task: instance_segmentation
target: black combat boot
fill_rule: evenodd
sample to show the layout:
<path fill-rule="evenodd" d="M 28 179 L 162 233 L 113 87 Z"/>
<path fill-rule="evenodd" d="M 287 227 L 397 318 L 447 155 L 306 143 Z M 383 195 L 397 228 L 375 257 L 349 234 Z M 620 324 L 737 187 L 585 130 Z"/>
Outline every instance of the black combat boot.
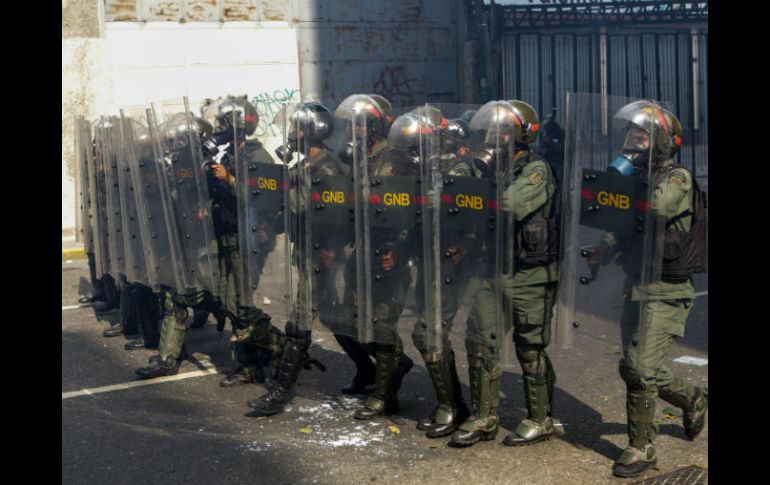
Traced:
<path fill-rule="evenodd" d="M 554 427 L 552 416 L 552 408 L 553 390 L 556 378 L 551 362 L 546 354 L 542 351 L 542 356 L 538 358 L 545 367 L 545 373 L 537 373 L 538 366 L 532 368 L 523 362 L 525 397 L 528 413 L 527 419 L 523 420 L 517 427 L 515 431 L 509 435 L 503 440 L 503 444 L 509 446 L 519 446 L 532 444 L 549 439 L 553 435 Z"/>
<path fill-rule="evenodd" d="M 248 406 L 255 410 L 249 416 L 256 417 L 270 416 L 282 412 L 285 406 L 291 399 L 291 395 L 299 374 L 308 359 L 307 350 L 309 346 L 309 340 L 289 338 L 283 350 L 276 377 L 276 383 L 268 393 L 254 400 L 248 401 Z"/>
<path fill-rule="evenodd" d="M 413 366 L 413 361 L 401 352 L 396 352 L 391 346 L 391 349 L 378 349 L 376 356 L 376 377 L 375 390 L 362 407 L 355 411 L 354 418 L 364 420 L 397 412 L 399 407 L 397 396 L 402 380 Z"/>
<path fill-rule="evenodd" d="M 224 387 L 235 387 L 250 384 L 265 383 L 265 376 L 263 368 L 239 366 L 236 370 L 220 380 L 219 386 Z"/>
<path fill-rule="evenodd" d="M 124 330 L 122 325 L 119 323 L 107 329 L 103 330 L 102 335 L 104 337 L 113 337 L 120 336 L 124 334 Z"/>
<path fill-rule="evenodd" d="M 627 413 L 629 445 L 614 464 L 612 469 L 613 475 L 624 478 L 637 476 L 657 464 L 657 458 L 655 450 L 652 444 L 657 433 L 657 426 L 654 422 L 656 400 L 654 396 L 642 391 L 632 391 L 627 393 Z"/>
<path fill-rule="evenodd" d="M 475 410 L 474 415 L 470 416 L 452 435 L 451 442 L 454 446 L 469 446 L 482 440 L 486 441 L 493 440 L 497 435 L 499 424 L 498 410 L 501 372 L 499 368 L 494 368 L 491 372 L 486 369 L 485 364 L 478 365 L 469 367 L 470 380 L 473 402 Z"/>
<path fill-rule="evenodd" d="M 437 362 L 426 362 L 426 367 L 432 380 L 438 403 L 431 417 L 422 420 L 418 423 L 417 428 L 426 431 L 426 436 L 430 438 L 442 437 L 452 433 L 469 417 L 470 413 L 462 397 L 462 392 L 455 365 L 454 351 L 450 350 L 449 352 L 441 356 Z"/>
<path fill-rule="evenodd" d="M 198 328 L 202 327 L 206 324 L 208 320 L 209 312 L 204 310 L 196 309 L 193 312 L 193 317 L 189 325 L 189 328 Z"/>
<path fill-rule="evenodd" d="M 351 385 L 342 389 L 341 392 L 344 395 L 364 393 L 367 387 L 375 384 L 376 378 L 376 370 L 375 366 L 372 362 L 366 347 L 349 336 L 339 334 L 335 334 L 335 338 L 339 344 L 356 365 L 356 372 Z"/>
<path fill-rule="evenodd" d="M 179 369 L 181 362 L 181 360 L 170 358 L 163 359 L 158 357 L 157 359 L 153 359 L 150 365 L 142 368 L 135 369 L 135 373 L 142 379 L 148 379 L 178 374 Z"/>

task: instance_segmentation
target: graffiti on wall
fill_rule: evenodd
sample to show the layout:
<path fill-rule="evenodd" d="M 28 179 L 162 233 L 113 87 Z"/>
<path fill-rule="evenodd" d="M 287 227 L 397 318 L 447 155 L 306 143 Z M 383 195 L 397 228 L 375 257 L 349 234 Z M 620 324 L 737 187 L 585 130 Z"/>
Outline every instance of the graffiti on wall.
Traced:
<path fill-rule="evenodd" d="M 419 80 L 414 77 L 409 78 L 403 65 L 396 66 L 387 66 L 381 69 L 378 74 L 373 77 L 372 86 L 374 93 L 381 95 L 392 101 L 398 98 L 411 98 L 415 93 L 416 85 Z"/>
<path fill-rule="evenodd" d="M 281 127 L 272 124 L 273 119 L 285 103 L 296 102 L 300 101 L 300 93 L 299 89 L 291 88 L 282 88 L 257 94 L 250 100 L 257 110 L 259 118 L 259 123 L 255 133 L 257 137 L 272 136 L 276 136 L 280 134 Z"/>

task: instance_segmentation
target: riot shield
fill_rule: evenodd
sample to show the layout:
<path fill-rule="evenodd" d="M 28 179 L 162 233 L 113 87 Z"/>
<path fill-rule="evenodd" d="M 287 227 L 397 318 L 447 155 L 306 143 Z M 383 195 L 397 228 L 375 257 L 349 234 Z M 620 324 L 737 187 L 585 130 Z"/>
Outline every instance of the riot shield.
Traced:
<path fill-rule="evenodd" d="M 423 353 L 436 355 L 463 348 L 469 353 L 476 353 L 476 349 L 483 344 L 490 352 L 498 353 L 500 311 L 499 268 L 495 259 L 498 251 L 497 220 L 499 216 L 495 180 L 491 172 L 486 176 L 476 167 L 472 154 L 474 143 L 468 122 L 460 118 L 464 113 L 477 110 L 479 106 L 439 104 L 423 106 L 415 110 L 420 122 L 420 192 L 424 202 L 419 234 L 420 263 L 418 267 L 417 288 L 422 311 L 415 330 L 415 342 Z M 473 314 L 474 305 L 484 312 L 486 327 L 478 316 Z"/>
<path fill-rule="evenodd" d="M 105 178 L 105 164 L 103 158 L 103 152 L 99 146 L 100 135 L 98 135 L 100 120 L 96 120 L 92 124 L 89 145 L 86 151 L 86 157 L 88 172 L 88 186 L 92 211 L 93 243 L 95 263 L 95 273 L 97 279 L 110 272 L 110 257 L 108 245 L 109 235 L 107 217 L 107 190 Z"/>
<path fill-rule="evenodd" d="M 421 182 L 419 116 L 412 108 L 403 109 L 400 113 L 386 113 L 379 105 L 379 101 L 371 98 L 352 116 L 353 176 L 355 193 L 357 270 L 359 280 L 358 291 L 359 338 L 363 341 L 372 341 L 386 345 L 393 345 L 411 335 L 415 322 L 424 320 L 425 306 L 417 291 L 414 305 L 409 312 L 404 312 L 409 303 L 409 294 L 419 275 L 424 273 L 419 249 L 420 245 L 421 224 L 426 223 L 423 212 L 425 203 L 420 186 Z M 387 120 L 387 114 L 392 114 L 393 126 Z M 408 136 L 401 138 L 402 129 L 408 131 Z"/>
<path fill-rule="evenodd" d="M 204 170 L 205 159 L 202 150 L 203 142 L 211 134 L 211 127 L 201 119 L 193 116 L 188 99 L 153 103 L 149 118 L 150 132 L 154 142 L 156 159 L 160 165 L 158 172 L 163 199 L 169 202 L 168 207 L 164 204 L 170 253 L 174 271 L 175 283 L 172 288 L 178 294 L 187 295 L 206 290 L 216 297 L 219 293 L 219 282 L 217 258 L 218 247 L 215 239 L 208 182 Z"/>
<path fill-rule="evenodd" d="M 93 216 L 94 208 L 91 203 L 89 183 L 89 177 L 88 152 L 91 148 L 91 141 L 90 126 L 83 116 L 77 116 L 74 123 L 75 155 L 75 169 L 78 199 L 77 226 L 76 241 L 84 244 L 84 249 L 87 254 L 92 254 L 94 250 L 93 233 Z"/>
<path fill-rule="evenodd" d="M 254 135 L 257 122 L 256 110 L 251 110 L 249 105 L 239 105 L 237 99 L 225 98 L 226 103 L 235 103 L 230 110 L 219 110 L 233 130 L 227 156 L 221 160 L 234 165 L 231 170 L 235 173 L 234 191 L 237 204 L 237 225 L 240 269 L 237 280 L 239 305 L 260 308 L 271 316 L 273 325 L 282 330 L 289 317 L 292 282 L 296 278 L 292 272 L 290 245 L 291 241 L 288 206 L 289 189 L 286 164 L 278 163 Z"/>
<path fill-rule="evenodd" d="M 657 210 L 670 204 L 654 192 L 659 177 L 658 156 L 654 149 L 658 126 L 640 119 L 635 121 L 624 114 L 626 107 L 641 100 L 581 93 L 569 95 L 566 133 L 567 145 L 563 194 L 563 238 L 560 269 L 559 308 L 557 314 L 557 335 L 560 346 L 588 349 L 620 345 L 623 322 L 644 321 L 648 307 L 645 303 L 663 296 L 655 293 L 660 289 L 663 256 L 662 245 L 667 217 Z M 656 116 L 657 109 L 650 103 L 649 114 Z"/>
<path fill-rule="evenodd" d="M 691 123 L 682 122 L 683 139 L 679 151 L 674 161 L 688 169 L 693 179 L 693 191 L 698 190 L 701 199 L 700 210 L 704 213 L 695 215 L 695 219 L 690 221 L 691 225 L 698 224 L 698 226 L 691 229 L 695 237 L 700 238 L 703 248 L 703 253 L 700 257 L 698 263 L 699 268 L 692 275 L 692 282 L 695 292 L 695 301 L 687 317 L 682 344 L 693 351 L 689 354 L 697 359 L 685 363 L 700 366 L 706 372 L 708 359 L 708 199 L 708 131 L 694 128 Z M 700 379 L 707 382 L 708 374 L 704 372 Z M 693 205 L 697 207 L 699 201 L 693 199 Z M 705 169 L 702 175 L 698 168 Z M 664 253 L 664 261 L 668 257 Z"/>
<path fill-rule="evenodd" d="M 469 143 L 475 176 L 485 181 L 489 188 L 480 188 L 488 196 L 485 213 L 488 221 L 486 226 L 480 229 L 482 236 L 482 254 L 479 269 L 481 273 L 479 287 L 475 294 L 467 333 L 471 335 L 470 344 L 478 343 L 479 355 L 492 355 L 502 368 L 510 367 L 515 360 L 513 339 L 514 305 L 516 294 L 514 258 L 515 225 L 514 168 L 514 128 L 516 121 L 513 107 L 505 101 L 491 101 L 476 109 L 468 123 L 470 132 Z"/>
<path fill-rule="evenodd" d="M 170 288 L 176 287 L 176 280 L 169 241 L 169 227 L 166 221 L 169 213 L 168 187 L 165 186 L 165 161 L 158 150 L 158 146 L 151 136 L 152 111 L 143 107 L 133 107 L 121 110 L 122 125 L 127 167 L 136 211 L 136 217 L 141 244 L 140 248 L 144 259 L 148 285 L 155 291 L 160 291 L 162 286 Z M 131 245 L 132 250 L 137 249 L 135 243 Z M 134 254 L 131 258 L 141 258 Z M 156 129 L 153 133 L 158 134 Z"/>
<path fill-rule="evenodd" d="M 136 159 L 140 153 L 136 146 L 136 138 L 147 137 L 148 131 L 146 127 L 133 118 L 129 117 L 121 110 L 118 130 L 117 162 L 120 191 L 121 220 L 123 239 L 123 245 L 125 252 L 125 274 L 128 282 L 150 286 L 145 253 L 145 244 L 142 237 L 137 199 L 137 192 L 142 192 L 144 188 L 136 188 L 134 182 L 142 179 L 133 176 L 132 170 L 139 170 Z"/>
<path fill-rule="evenodd" d="M 331 112 L 320 103 L 300 103 L 285 106 L 274 119 L 274 123 L 282 127 L 283 143 L 276 150 L 276 154 L 288 167 L 289 186 L 288 211 L 289 219 L 286 234 L 292 243 L 292 278 L 289 285 L 293 318 L 301 330 L 311 331 L 317 321 L 334 333 L 357 337 L 355 311 L 350 304 L 353 300 L 345 298 L 346 283 L 356 281 L 345 273 L 352 269 L 350 258 L 354 236 L 352 196 L 353 188 L 348 166 L 337 157 L 334 150 L 335 144 L 341 137 L 335 130 L 335 121 Z"/>
<path fill-rule="evenodd" d="M 104 167 L 105 192 L 106 209 L 105 213 L 107 225 L 107 238 L 109 258 L 110 263 L 107 271 L 118 281 L 121 275 L 125 275 L 125 262 L 121 198 L 121 191 L 117 161 L 118 155 L 119 118 L 112 116 L 102 116 L 95 132 L 97 153 Z"/>

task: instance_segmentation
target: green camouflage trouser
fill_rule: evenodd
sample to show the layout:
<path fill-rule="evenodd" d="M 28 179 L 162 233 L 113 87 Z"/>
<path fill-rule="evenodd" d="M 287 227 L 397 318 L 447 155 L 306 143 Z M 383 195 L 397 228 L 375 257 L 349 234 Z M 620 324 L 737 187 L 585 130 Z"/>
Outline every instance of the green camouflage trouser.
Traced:
<path fill-rule="evenodd" d="M 161 296 L 162 300 L 163 318 L 161 325 L 159 348 L 160 357 L 165 361 L 181 359 L 187 327 L 186 322 L 188 314 L 188 308 L 198 308 L 213 312 L 217 311 L 218 306 L 212 295 L 207 292 L 200 292 L 189 295 L 180 295 L 166 290 Z"/>
<path fill-rule="evenodd" d="M 628 298 L 624 304 L 621 325 L 623 353 L 619 366 L 619 371 L 627 387 L 627 404 L 628 432 L 631 445 L 641 449 L 648 443 L 652 443 L 657 433 L 657 426 L 654 422 L 656 400 L 658 396 L 680 408 L 688 409 L 696 396 L 695 388 L 673 373 L 663 362 L 668 351 L 675 338 L 684 334 L 685 322 L 694 302 L 690 299 L 633 301 Z"/>
<path fill-rule="evenodd" d="M 421 354 L 425 362 L 434 362 L 440 359 L 441 354 L 449 354 L 452 350 L 450 339 L 455 317 L 458 311 L 463 291 L 468 281 L 463 272 L 463 263 L 451 266 L 452 273 L 445 268 L 441 273 L 446 277 L 441 283 L 441 325 L 439 329 L 429 326 L 424 314 L 430 311 L 426 306 L 424 279 L 424 268 L 419 266 L 415 290 L 418 312 L 422 317 L 417 320 L 412 335 L 412 339 L 415 346 Z"/>
<path fill-rule="evenodd" d="M 475 298 L 469 321 L 466 345 L 469 355 L 483 359 L 497 366 L 499 359 L 497 340 L 497 333 L 501 331 L 505 337 L 513 326 L 513 340 L 517 347 L 517 354 L 519 346 L 525 349 L 535 348 L 543 350 L 549 345 L 551 338 L 551 328 L 550 324 L 556 293 L 556 283 L 514 287 L 504 275 L 501 279 L 504 304 L 502 310 L 498 301 L 492 281 L 483 280 Z M 498 318 L 503 318 L 503 324 L 499 325 Z"/>
<path fill-rule="evenodd" d="M 284 341 L 282 333 L 271 322 L 271 317 L 258 308 L 244 305 L 246 298 L 240 294 L 239 282 L 241 277 L 241 256 L 237 243 L 237 234 L 231 234 L 219 238 L 219 249 L 220 305 L 230 319 L 233 327 L 233 335 L 230 340 L 234 359 L 242 366 L 246 368 L 260 367 L 266 364 L 269 356 L 265 351 L 270 351 L 276 359 L 280 355 Z M 259 281 L 251 283 L 259 284 Z"/>
<path fill-rule="evenodd" d="M 466 343 L 471 377 L 489 379 L 493 389 L 498 389 L 502 371 L 500 364 L 500 345 L 496 341 L 507 336 L 512 325 L 516 354 L 522 370 L 529 419 L 542 423 L 546 417 L 552 415 L 553 391 L 556 379 L 552 364 L 545 350 L 551 340 L 551 320 L 556 293 L 556 282 L 526 286 L 513 286 L 509 277 L 502 275 L 501 282 L 503 299 L 502 306 L 497 300 L 493 283 L 489 280 L 483 281 L 470 315 Z M 480 384 L 471 381 L 471 388 Z M 499 318 L 504 319 L 499 326 Z"/>

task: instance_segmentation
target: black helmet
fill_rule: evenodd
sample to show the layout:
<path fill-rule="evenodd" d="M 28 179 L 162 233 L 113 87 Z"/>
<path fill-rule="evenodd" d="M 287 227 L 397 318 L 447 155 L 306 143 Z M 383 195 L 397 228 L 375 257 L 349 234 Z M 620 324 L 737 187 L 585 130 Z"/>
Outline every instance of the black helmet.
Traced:
<path fill-rule="evenodd" d="M 514 126 L 514 139 L 517 144 L 526 146 L 536 141 L 540 127 L 537 113 L 531 105 L 523 101 L 517 100 L 509 100 L 508 102 L 512 107 L 518 121 Z"/>
<path fill-rule="evenodd" d="M 166 152 L 182 152 L 187 150 L 191 143 L 195 145 L 204 141 L 212 137 L 213 129 L 211 125 L 206 121 L 191 114 L 178 113 L 173 115 L 159 127 L 165 138 L 166 148 Z"/>
<path fill-rule="evenodd" d="M 365 116 L 367 132 L 367 137 L 375 141 L 383 139 L 387 136 L 389 127 L 389 116 L 391 107 L 389 102 L 384 97 L 377 95 L 372 95 L 356 94 L 347 97 L 340 104 L 335 111 L 335 118 L 351 122 L 358 116 Z"/>
<path fill-rule="evenodd" d="M 335 111 L 335 122 L 337 129 L 343 131 L 346 135 L 342 145 L 337 148 L 337 153 L 341 160 L 349 163 L 355 158 L 354 154 L 364 149 L 369 150 L 379 141 L 387 137 L 390 124 L 392 120 L 390 115 L 391 105 L 387 99 L 379 95 L 354 94 L 349 96 L 342 101 Z"/>
<path fill-rule="evenodd" d="M 396 118 L 391 125 L 388 136 L 389 145 L 395 148 L 406 149 L 419 149 L 421 142 L 425 145 L 425 140 L 432 138 L 438 142 L 438 137 L 442 126 L 446 126 L 446 121 L 439 110 L 432 106 L 427 105 L 415 109 L 407 113 Z"/>
<path fill-rule="evenodd" d="M 469 123 L 465 120 L 461 118 L 456 118 L 447 120 L 447 124 L 446 131 L 449 138 L 455 140 L 465 140 L 470 138 L 471 134 L 471 129 Z"/>
<path fill-rule="evenodd" d="M 253 104 L 244 96 L 240 97 L 228 96 L 212 101 L 207 101 L 201 110 L 204 119 L 213 126 L 213 138 L 220 145 L 233 142 L 234 138 L 243 139 L 252 135 L 256 130 L 259 120 L 257 111 Z"/>
<path fill-rule="evenodd" d="M 285 116 L 286 128 L 286 144 L 277 148 L 276 153 L 278 157 L 286 162 L 291 161 L 292 157 L 291 153 L 297 151 L 305 153 L 312 143 L 319 143 L 328 138 L 332 133 L 334 125 L 332 114 L 323 104 L 314 102 L 299 103 L 289 107 L 285 112 L 279 113 L 274 123 L 279 125 L 284 121 L 277 118 Z"/>

